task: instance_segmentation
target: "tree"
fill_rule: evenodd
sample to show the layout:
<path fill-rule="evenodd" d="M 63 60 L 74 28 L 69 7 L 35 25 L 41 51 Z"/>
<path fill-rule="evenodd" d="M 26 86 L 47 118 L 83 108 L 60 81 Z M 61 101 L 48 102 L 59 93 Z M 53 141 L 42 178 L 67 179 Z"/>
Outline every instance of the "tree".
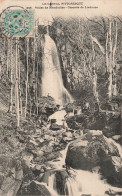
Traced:
<path fill-rule="evenodd" d="M 108 73 L 108 83 L 109 81 L 108 90 L 108 96 L 109 100 L 111 100 L 113 96 L 117 96 L 117 82 L 116 77 L 117 79 L 116 73 L 117 75 L 116 68 L 115 56 L 117 45 L 117 20 L 112 18 L 109 18 L 108 21 L 108 27 L 105 34 L 105 47 L 103 47 L 99 41 L 94 37 L 91 34 L 91 38 L 93 42 L 97 45 L 102 53 L 105 57 L 106 63 L 106 73 Z M 104 22 L 105 24 L 105 21 Z M 107 24 L 106 25 L 107 27 Z"/>
<path fill-rule="evenodd" d="M 12 112 L 13 108 L 13 68 L 14 70 L 13 62 L 12 57 L 13 59 L 12 45 L 13 47 L 13 40 L 11 37 L 10 43 L 11 41 L 10 46 L 10 65 L 11 69 L 10 67 L 11 72 L 10 75 L 11 87 L 10 100 L 10 112 Z"/>
<path fill-rule="evenodd" d="M 27 36 L 26 41 L 26 64 L 27 62 L 26 67 L 27 65 L 26 70 L 26 93 L 25 97 L 26 95 L 25 109 L 25 118 L 27 114 L 28 98 L 28 76 L 29 72 L 28 74 L 29 68 L 28 56 L 29 54 L 29 39 Z"/>
<path fill-rule="evenodd" d="M 18 40 L 16 37 L 16 43 L 15 41 L 16 49 L 16 55 L 15 70 L 16 74 L 15 75 L 16 80 L 15 85 L 15 102 L 16 112 L 17 126 L 18 128 L 20 125 L 20 121 L 19 106 L 19 94 L 18 79 Z"/>

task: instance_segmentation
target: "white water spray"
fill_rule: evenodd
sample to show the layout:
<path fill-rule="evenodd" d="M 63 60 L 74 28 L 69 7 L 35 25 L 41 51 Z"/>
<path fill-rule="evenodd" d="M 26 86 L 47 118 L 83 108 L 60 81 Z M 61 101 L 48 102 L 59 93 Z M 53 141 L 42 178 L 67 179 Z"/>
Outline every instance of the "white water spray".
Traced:
<path fill-rule="evenodd" d="M 50 37 L 48 33 L 45 35 L 44 52 L 42 63 L 42 96 L 50 96 L 54 98 L 57 103 L 62 105 L 69 102 L 72 102 L 73 100 L 70 94 L 65 87 L 64 88 L 63 82 L 60 65 L 57 48 L 56 47 L 55 43 L 51 37 Z"/>
<path fill-rule="evenodd" d="M 85 194 L 93 196 L 103 196 L 108 195 L 104 193 L 109 190 L 118 191 L 122 192 L 122 190 L 121 188 L 113 187 L 106 182 L 105 180 L 101 180 L 101 177 L 99 173 L 93 172 L 93 173 L 88 171 L 82 170 L 70 169 L 69 172 L 70 174 L 66 181 L 64 188 L 65 196 L 80 196 L 83 194 Z M 65 150 L 61 151 L 62 156 L 60 158 L 58 162 L 55 162 L 53 163 L 56 169 L 55 171 L 58 170 L 59 172 L 60 168 L 62 171 L 62 167 L 65 163 L 65 159 L 69 144 L 73 142 L 71 142 L 66 146 Z M 56 186 L 56 176 L 54 172 L 49 178 L 49 184 L 48 184 L 50 188 L 55 190 L 55 192 L 56 196 L 61 195 L 57 193 Z M 112 139 L 109 141 L 114 143 L 114 145 L 117 143 L 112 140 Z M 117 148 L 120 149 L 119 144 L 116 144 Z"/>

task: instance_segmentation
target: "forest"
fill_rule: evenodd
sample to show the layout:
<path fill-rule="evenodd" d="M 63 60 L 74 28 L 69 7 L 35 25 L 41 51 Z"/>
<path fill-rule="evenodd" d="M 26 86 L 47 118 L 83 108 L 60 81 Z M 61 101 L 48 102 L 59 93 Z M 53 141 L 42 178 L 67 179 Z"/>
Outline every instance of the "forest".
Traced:
<path fill-rule="evenodd" d="M 3 33 L 2 22 L 0 26 L 0 141 L 0 168 L 2 168 L 0 175 L 0 196 L 41 195 L 50 196 L 63 195 L 75 196 L 76 192 L 78 196 L 93 195 L 122 195 L 121 182 L 121 138 L 121 91 L 122 37 L 122 17 L 118 16 L 102 17 L 89 18 L 73 17 L 68 18 L 56 17 L 46 24 L 42 23 L 37 19 L 34 25 L 34 37 L 27 36 L 21 37 L 8 36 Z M 88 180 L 87 177 L 95 180 L 94 184 L 88 181 L 87 189 L 85 189 L 82 181 Z M 101 189 L 93 190 L 97 182 Z M 77 176 L 82 176 L 80 181 L 80 183 Z M 93 184 L 90 190 L 89 183 Z M 60 166 L 61 161 L 65 162 Z M 82 187 L 80 191 L 78 187 Z"/>

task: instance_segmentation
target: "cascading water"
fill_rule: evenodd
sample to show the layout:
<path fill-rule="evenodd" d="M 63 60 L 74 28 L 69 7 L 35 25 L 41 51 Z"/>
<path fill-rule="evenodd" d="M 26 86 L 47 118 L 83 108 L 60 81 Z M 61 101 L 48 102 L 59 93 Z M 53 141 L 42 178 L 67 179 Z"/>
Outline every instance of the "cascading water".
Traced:
<path fill-rule="evenodd" d="M 53 97 L 58 104 L 62 105 L 69 102 L 73 102 L 71 101 L 73 100 L 70 94 L 65 87 L 64 88 L 63 82 L 60 65 L 57 49 L 55 43 L 51 37 L 50 37 L 48 33 L 46 34 L 45 35 L 44 52 L 42 63 L 42 96 L 49 96 Z"/>
<path fill-rule="evenodd" d="M 121 193 L 122 189 L 120 188 L 113 187 L 108 184 L 107 184 L 105 180 L 101 180 L 101 177 L 99 173 L 93 172 L 93 173 L 88 171 L 82 170 L 70 169 L 69 172 L 68 176 L 69 175 L 64 184 L 64 193 L 63 195 L 67 196 L 80 196 L 83 194 L 94 196 L 103 196 L 108 195 L 104 193 L 109 190 L 120 191 Z M 62 167 L 65 163 L 65 159 L 68 147 L 70 143 L 66 146 L 65 150 L 61 151 L 62 156 L 59 160 L 59 162 L 54 162 L 54 165 L 56 169 L 54 173 L 50 176 L 49 177 L 48 181 L 48 185 L 50 188 L 55 190 L 55 195 L 51 195 L 54 196 L 58 196 L 63 194 L 61 194 L 59 193 L 56 186 L 56 171 L 66 171 L 66 169 L 62 169 Z M 116 145 L 119 150 L 120 146 L 120 145 L 115 143 L 111 138 L 110 142 L 113 142 L 115 146 Z M 120 150 L 119 151 L 120 153 Z"/>
<path fill-rule="evenodd" d="M 55 159 L 55 162 L 49 162 L 54 166 L 55 170 L 52 173 L 50 176 L 49 174 L 47 186 L 45 185 L 50 191 L 52 195 L 53 196 L 63 195 L 74 196 L 80 196 L 84 194 L 95 196 L 102 196 L 106 195 L 105 192 L 111 188 L 114 190 L 118 191 L 118 188 L 112 187 L 109 185 L 103 180 L 101 180 L 101 176 L 97 173 L 93 173 L 88 171 L 82 170 L 76 170 L 70 169 L 70 170 L 66 172 L 66 168 L 62 168 L 65 164 L 65 159 L 68 147 L 69 143 L 65 150 L 61 151 L 62 156 L 61 156 L 57 162 Z M 55 43 L 49 35 L 48 32 L 45 36 L 44 51 L 42 67 L 42 96 L 49 96 L 53 97 L 58 104 L 62 105 L 68 102 L 72 102 L 72 98 L 70 94 L 66 89 L 63 84 L 63 82 L 58 54 L 57 49 Z M 58 190 L 56 182 L 57 180 L 56 172 L 58 171 L 63 172 L 63 171 L 68 174 L 67 175 L 64 183 L 61 184 L 65 185 L 63 187 L 63 194 Z M 114 143 L 118 149 L 120 153 L 120 149 L 118 144 L 117 146 L 114 141 Z M 109 142 L 113 142 L 110 139 Z M 121 188 L 120 191 L 122 191 Z"/>

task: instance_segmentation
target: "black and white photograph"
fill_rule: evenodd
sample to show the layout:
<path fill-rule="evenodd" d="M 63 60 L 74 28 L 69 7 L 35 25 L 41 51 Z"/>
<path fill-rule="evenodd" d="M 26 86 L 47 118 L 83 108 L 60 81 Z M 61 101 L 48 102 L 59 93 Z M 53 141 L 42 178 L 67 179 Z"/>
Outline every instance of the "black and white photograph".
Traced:
<path fill-rule="evenodd" d="M 122 0 L 94 0 L 73 1 L 59 0 L 54 1 L 44 0 L 23 0 L 14 1 L 4 0 L 0 2 L 0 196 L 118 196 L 122 195 L 122 163 L 121 107 L 122 93 L 121 89 L 122 59 L 122 17 L 121 12 Z"/>

